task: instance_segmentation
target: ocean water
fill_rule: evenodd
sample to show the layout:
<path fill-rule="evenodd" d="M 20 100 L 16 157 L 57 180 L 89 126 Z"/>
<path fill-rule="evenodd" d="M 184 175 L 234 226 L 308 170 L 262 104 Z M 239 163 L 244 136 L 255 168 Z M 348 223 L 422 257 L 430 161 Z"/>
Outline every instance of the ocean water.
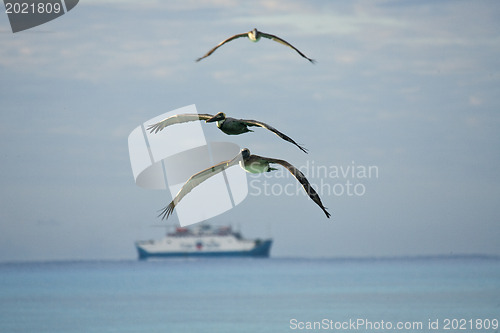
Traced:
<path fill-rule="evenodd" d="M 488 257 L 439 257 L 434 258 L 360 259 L 260 259 L 242 258 L 173 259 L 153 261 L 118 261 L 11 263 L 0 264 L 0 332 L 292 332 L 300 331 L 409 332 L 498 332 L 500 316 L 500 259 Z"/>

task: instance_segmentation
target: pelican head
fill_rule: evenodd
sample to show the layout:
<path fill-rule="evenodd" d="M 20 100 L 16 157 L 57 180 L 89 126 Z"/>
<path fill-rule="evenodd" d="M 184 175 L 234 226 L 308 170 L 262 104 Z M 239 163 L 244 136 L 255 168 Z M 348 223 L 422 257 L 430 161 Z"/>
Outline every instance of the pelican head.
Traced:
<path fill-rule="evenodd" d="M 247 148 L 245 148 L 241 150 L 241 153 L 242 157 L 244 160 L 249 158 L 251 154 L 249 149 Z"/>
<path fill-rule="evenodd" d="M 211 118 L 206 120 L 206 124 L 207 123 L 218 121 L 223 121 L 226 117 L 225 113 L 221 112 L 220 112 Z"/>
<path fill-rule="evenodd" d="M 256 42 L 260 40 L 261 36 L 259 31 L 255 28 L 253 30 L 248 33 L 248 37 L 252 42 Z"/>

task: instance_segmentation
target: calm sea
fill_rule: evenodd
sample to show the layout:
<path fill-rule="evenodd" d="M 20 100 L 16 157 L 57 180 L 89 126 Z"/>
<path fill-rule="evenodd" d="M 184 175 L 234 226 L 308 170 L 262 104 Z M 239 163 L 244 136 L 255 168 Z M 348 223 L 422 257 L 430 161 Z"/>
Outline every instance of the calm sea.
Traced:
<path fill-rule="evenodd" d="M 141 261 L 10 263 L 0 264 L 0 332 L 259 332 L 336 331 L 369 332 L 498 332 L 500 316 L 500 259 L 488 257 L 443 257 L 437 258 L 357 259 L 215 259 Z"/>

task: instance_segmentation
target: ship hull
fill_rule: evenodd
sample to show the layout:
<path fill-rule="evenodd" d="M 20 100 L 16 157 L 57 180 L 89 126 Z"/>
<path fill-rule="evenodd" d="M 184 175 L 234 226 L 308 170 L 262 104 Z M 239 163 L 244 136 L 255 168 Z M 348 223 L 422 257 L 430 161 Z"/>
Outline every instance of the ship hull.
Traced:
<path fill-rule="evenodd" d="M 173 251 L 157 251 L 149 250 L 140 244 L 136 244 L 136 248 L 138 252 L 139 259 L 143 260 L 151 258 L 158 258 L 201 257 L 258 257 L 265 258 L 269 257 L 270 251 L 272 244 L 272 240 L 265 240 L 257 244 L 251 249 L 245 250 L 219 250 L 215 251 L 205 250 Z"/>

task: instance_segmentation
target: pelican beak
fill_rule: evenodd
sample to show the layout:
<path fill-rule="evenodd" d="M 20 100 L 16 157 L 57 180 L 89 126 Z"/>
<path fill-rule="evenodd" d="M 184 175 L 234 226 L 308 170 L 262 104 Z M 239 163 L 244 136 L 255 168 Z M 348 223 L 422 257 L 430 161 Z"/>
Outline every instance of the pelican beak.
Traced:
<path fill-rule="evenodd" d="M 206 120 L 206 123 L 210 123 L 216 121 L 217 120 L 217 116 L 215 116 L 211 118 Z"/>
<path fill-rule="evenodd" d="M 220 114 L 217 114 L 211 118 L 206 120 L 206 123 L 209 123 L 217 121 L 223 119 Z"/>

